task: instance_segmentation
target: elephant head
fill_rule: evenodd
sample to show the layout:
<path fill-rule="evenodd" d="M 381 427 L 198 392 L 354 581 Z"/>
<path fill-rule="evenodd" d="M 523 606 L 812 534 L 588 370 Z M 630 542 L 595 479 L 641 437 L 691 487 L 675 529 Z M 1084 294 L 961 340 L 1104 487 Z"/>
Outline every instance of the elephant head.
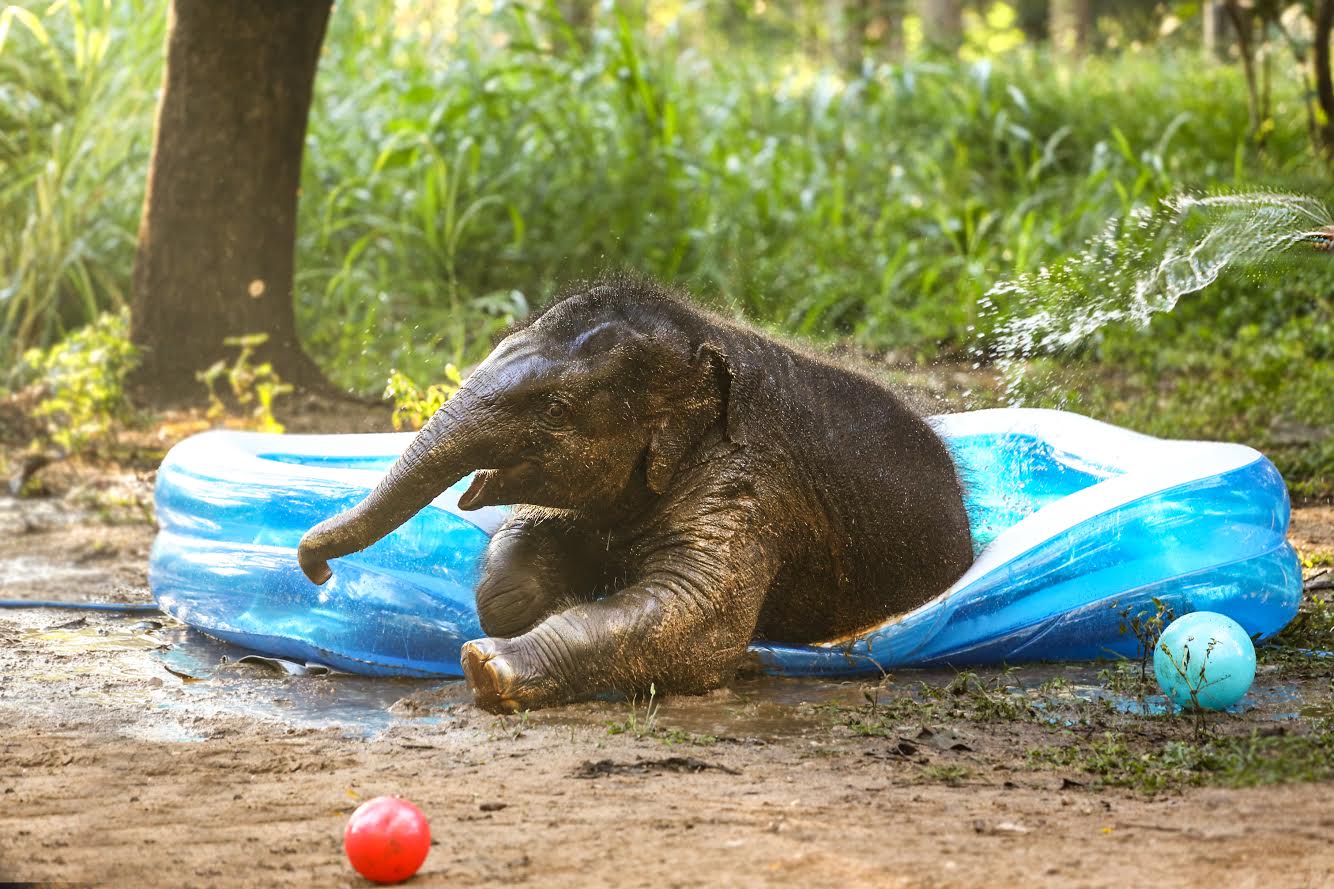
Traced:
<path fill-rule="evenodd" d="M 632 513 L 666 490 L 678 465 L 709 428 L 725 416 L 731 372 L 719 346 L 698 340 L 672 318 L 674 301 L 660 298 L 656 311 L 631 311 L 612 289 L 604 286 L 556 303 L 529 326 L 507 336 L 422 429 L 379 484 L 360 504 L 310 529 L 299 542 L 299 561 L 307 577 L 320 584 L 332 576 L 327 560 L 364 549 L 401 525 L 468 472 L 477 474 L 458 504 L 464 509 L 503 504 L 528 504 L 576 511 L 611 523 Z"/>

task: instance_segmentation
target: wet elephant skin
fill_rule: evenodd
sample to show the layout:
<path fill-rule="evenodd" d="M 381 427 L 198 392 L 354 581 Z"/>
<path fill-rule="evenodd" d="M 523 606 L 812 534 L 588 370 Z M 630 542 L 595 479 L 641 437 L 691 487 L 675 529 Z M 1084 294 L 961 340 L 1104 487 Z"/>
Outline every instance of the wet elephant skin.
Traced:
<path fill-rule="evenodd" d="M 485 637 L 464 646 L 463 668 L 479 705 L 494 711 L 533 709 L 609 692 L 697 692 L 718 686 L 736 671 L 752 638 L 802 644 L 846 636 L 921 604 L 949 586 L 971 563 L 971 545 L 960 484 L 942 441 L 891 390 L 868 375 L 703 311 L 654 283 L 615 277 L 562 298 L 505 338 L 425 426 L 364 502 L 308 531 L 298 552 L 303 569 L 318 584 L 330 577 L 328 560 L 365 548 L 400 525 L 466 473 L 477 473 L 460 506 L 517 505 L 489 546 L 476 601 Z"/>

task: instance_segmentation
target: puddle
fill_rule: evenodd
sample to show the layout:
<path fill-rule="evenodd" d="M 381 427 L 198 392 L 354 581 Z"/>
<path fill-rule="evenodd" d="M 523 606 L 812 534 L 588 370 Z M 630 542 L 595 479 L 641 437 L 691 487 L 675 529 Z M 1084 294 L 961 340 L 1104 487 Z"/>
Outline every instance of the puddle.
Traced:
<path fill-rule="evenodd" d="M 87 652 L 153 651 L 168 647 L 172 643 L 136 623 L 126 626 L 116 625 L 90 624 L 86 618 L 79 618 L 64 624 L 45 629 L 30 629 L 22 632 L 19 638 L 27 642 L 36 642 L 56 653 L 75 655 Z"/>
<path fill-rule="evenodd" d="M 650 718 L 658 730 L 689 736 L 770 741 L 826 729 L 828 721 L 821 708 L 828 705 L 854 706 L 863 702 L 865 682 L 773 677 L 739 679 L 726 688 L 702 696 L 668 696 L 651 701 L 601 701 L 531 715 L 545 725 L 604 725 L 630 732 L 641 731 Z"/>
<path fill-rule="evenodd" d="M 250 651 L 211 639 L 161 614 L 146 622 L 141 615 L 90 614 L 71 618 L 68 612 L 40 609 L 3 611 L 0 634 L 8 643 L 0 649 L 0 703 L 15 707 L 17 713 L 43 708 L 60 717 L 83 717 L 98 724 L 113 723 L 122 734 L 155 740 L 198 740 L 211 734 L 210 721 L 228 717 L 279 723 L 293 728 L 334 729 L 365 738 L 378 735 L 396 723 L 439 724 L 449 720 L 448 707 L 394 707 L 403 699 L 429 691 L 446 700 L 439 690 L 453 686 L 463 691 L 462 682 L 372 678 L 340 674 L 292 676 L 260 664 L 238 663 Z"/>
<path fill-rule="evenodd" d="M 0 708 L 11 707 L 16 715 L 41 709 L 62 717 L 80 717 L 132 737 L 157 741 L 190 741 L 211 737 L 226 717 L 265 722 L 297 729 L 332 729 L 354 737 L 373 737 L 403 725 L 463 728 L 477 712 L 456 706 L 472 700 L 462 680 L 389 679 L 336 673 L 292 675 L 281 664 L 241 663 L 251 651 L 212 639 L 167 617 L 92 613 L 71 618 L 68 612 L 35 609 L 6 612 L 0 624 L 0 667 Z M 679 733 L 684 742 L 693 736 L 765 742 L 828 732 L 828 706 L 861 707 L 869 690 L 882 702 L 910 696 L 923 700 L 923 686 L 939 690 L 959 678 L 952 670 L 901 670 L 877 689 L 867 681 L 762 677 L 742 678 L 726 688 L 703 696 L 667 696 L 651 701 L 596 701 L 523 716 L 534 725 L 606 728 L 631 733 Z M 1106 664 L 1036 664 L 1003 673 L 981 672 L 986 688 L 1029 698 L 1045 722 L 1073 725 L 1090 711 L 1152 717 L 1169 713 L 1164 696 L 1121 694 L 1108 689 L 1100 673 Z M 1298 719 L 1304 697 L 1296 684 L 1260 681 L 1232 711 L 1263 722 Z"/>
<path fill-rule="evenodd" d="M 18 584 L 39 581 L 46 585 L 80 581 L 93 577 L 102 577 L 106 572 L 103 568 L 55 564 L 48 558 L 36 556 L 19 556 L 0 560 L 0 589 Z"/>
<path fill-rule="evenodd" d="M 162 705 L 164 709 L 187 709 L 194 714 L 237 715 L 282 722 L 301 728 L 337 728 L 365 736 L 377 735 L 398 721 L 410 720 L 415 724 L 439 724 L 448 718 L 436 712 L 425 715 L 406 714 L 394 705 L 402 699 L 446 686 L 462 686 L 462 682 L 364 677 L 340 673 L 292 675 L 259 663 L 240 663 L 251 651 L 218 641 L 181 625 L 162 633 L 171 648 L 153 654 L 168 682 L 179 683 L 185 699 Z"/>

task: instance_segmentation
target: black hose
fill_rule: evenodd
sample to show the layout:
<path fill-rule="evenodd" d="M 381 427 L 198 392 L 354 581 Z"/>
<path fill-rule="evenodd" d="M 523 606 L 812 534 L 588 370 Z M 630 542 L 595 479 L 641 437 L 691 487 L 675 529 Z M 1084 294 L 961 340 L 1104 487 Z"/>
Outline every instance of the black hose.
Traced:
<path fill-rule="evenodd" d="M 0 601 L 0 609 L 45 608 L 120 613 L 160 613 L 161 609 L 157 604 L 142 603 L 73 602 L 52 600 L 28 600 L 8 599 Z"/>

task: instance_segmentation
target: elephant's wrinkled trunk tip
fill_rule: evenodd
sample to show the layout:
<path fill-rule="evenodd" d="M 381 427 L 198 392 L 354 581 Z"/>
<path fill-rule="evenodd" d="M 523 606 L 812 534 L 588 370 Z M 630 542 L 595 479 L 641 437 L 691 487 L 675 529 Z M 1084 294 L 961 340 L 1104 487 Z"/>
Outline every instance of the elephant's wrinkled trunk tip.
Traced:
<path fill-rule="evenodd" d="M 304 574 L 316 585 L 323 585 L 333 576 L 327 560 L 310 551 L 310 547 L 307 541 L 308 533 L 302 540 L 298 549 L 298 560 Z"/>

